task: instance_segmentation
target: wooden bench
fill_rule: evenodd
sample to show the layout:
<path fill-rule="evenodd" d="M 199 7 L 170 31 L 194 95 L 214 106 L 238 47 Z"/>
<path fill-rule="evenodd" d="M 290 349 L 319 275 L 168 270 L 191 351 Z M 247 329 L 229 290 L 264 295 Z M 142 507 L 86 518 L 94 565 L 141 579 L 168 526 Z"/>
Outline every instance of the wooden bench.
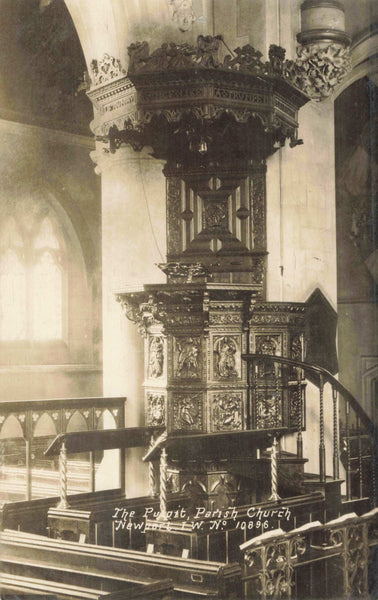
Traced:
<path fill-rule="evenodd" d="M 172 598 L 173 588 L 173 583 L 169 580 L 163 580 L 142 585 L 131 585 L 115 592 L 108 593 L 100 590 L 65 583 L 58 583 L 51 581 L 11 574 L 0 574 L 0 584 L 2 593 L 16 592 L 48 595 L 54 598 L 64 598 L 78 600 L 132 600 L 137 598 L 148 599 L 165 599 Z"/>
<path fill-rule="evenodd" d="M 50 580 L 88 587 L 96 589 L 99 580 L 102 580 L 103 589 L 110 592 L 119 590 L 114 589 L 115 584 L 120 589 L 127 584 L 143 585 L 169 578 L 174 582 L 175 599 L 186 593 L 190 597 L 205 596 L 219 598 L 241 597 L 241 569 L 239 564 L 229 564 L 201 561 L 121 549 L 104 547 L 52 539 L 22 532 L 7 530 L 0 534 L 1 554 L 4 575 L 12 574 L 43 579 L 48 576 Z"/>

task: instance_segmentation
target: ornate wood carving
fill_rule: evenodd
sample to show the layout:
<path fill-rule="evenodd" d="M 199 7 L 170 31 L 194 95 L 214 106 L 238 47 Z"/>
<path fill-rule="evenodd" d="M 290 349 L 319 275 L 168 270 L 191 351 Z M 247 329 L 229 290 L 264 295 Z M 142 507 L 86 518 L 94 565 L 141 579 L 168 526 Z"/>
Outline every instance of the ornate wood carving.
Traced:
<path fill-rule="evenodd" d="M 193 395 L 183 394 L 175 394 L 172 398 L 173 426 L 173 430 L 188 431 L 198 431 L 202 430 L 202 405 L 203 397 L 202 393 L 192 394 Z"/>
<path fill-rule="evenodd" d="M 147 393 L 146 410 L 146 417 L 147 425 L 156 426 L 166 425 L 166 400 L 165 395 L 156 393 L 151 393 Z"/>
<path fill-rule="evenodd" d="M 238 392 L 224 392 L 220 393 L 214 393 L 212 396 L 212 431 L 218 431 L 241 430 L 243 422 L 243 402 L 242 393 Z"/>
<path fill-rule="evenodd" d="M 276 393 L 260 391 L 255 394 L 256 426 L 257 429 L 267 429 L 281 426 L 282 422 L 282 418 L 281 397 L 277 397 Z"/>
<path fill-rule="evenodd" d="M 177 361 L 174 376 L 178 378 L 186 379 L 199 378 L 201 375 L 201 339 L 197 337 L 189 337 L 187 338 L 175 338 L 175 358 Z"/>
<path fill-rule="evenodd" d="M 214 348 L 214 378 L 226 380 L 240 377 L 240 340 L 235 336 L 228 335 L 224 336 L 214 336 L 213 340 Z"/>
<path fill-rule="evenodd" d="M 148 360 L 148 377 L 153 379 L 161 377 L 163 373 L 164 369 L 164 338 L 161 336 L 151 336 L 149 341 Z"/>

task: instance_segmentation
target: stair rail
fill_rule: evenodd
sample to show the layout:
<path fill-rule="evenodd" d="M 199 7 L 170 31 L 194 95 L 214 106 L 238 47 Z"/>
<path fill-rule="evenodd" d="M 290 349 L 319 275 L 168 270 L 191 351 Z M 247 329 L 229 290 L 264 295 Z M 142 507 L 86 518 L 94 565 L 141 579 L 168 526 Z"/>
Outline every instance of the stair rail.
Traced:
<path fill-rule="evenodd" d="M 326 481 L 326 458 L 324 408 L 324 387 L 327 383 L 331 385 L 332 391 L 333 479 L 340 479 L 340 460 L 345 468 L 346 480 L 346 500 L 370 497 L 374 507 L 376 498 L 376 470 L 377 458 L 375 452 L 377 446 L 374 442 L 375 428 L 369 416 L 349 390 L 326 369 L 319 366 L 289 358 L 268 354 L 243 354 L 241 358 L 248 363 L 250 388 L 253 390 L 255 376 L 255 365 L 263 360 L 285 368 L 291 369 L 291 380 L 293 371 L 297 376 L 298 385 L 297 430 L 297 456 L 302 458 L 303 452 L 302 431 L 304 427 L 302 414 L 305 409 L 303 405 L 302 383 L 304 378 L 308 378 L 319 390 L 319 475 L 321 483 Z"/>

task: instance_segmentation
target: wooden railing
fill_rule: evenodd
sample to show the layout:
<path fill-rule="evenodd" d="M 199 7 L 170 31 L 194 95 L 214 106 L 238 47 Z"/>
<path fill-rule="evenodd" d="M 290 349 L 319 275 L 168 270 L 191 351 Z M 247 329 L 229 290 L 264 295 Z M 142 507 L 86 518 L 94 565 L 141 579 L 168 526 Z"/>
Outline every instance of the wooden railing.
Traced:
<path fill-rule="evenodd" d="M 378 541 L 378 508 L 359 517 L 353 513 L 328 522 L 323 525 L 318 521 L 309 523 L 301 527 L 285 533 L 280 529 L 270 531 L 243 544 L 241 549 L 244 554 L 243 578 L 244 598 L 267 600 L 290 598 L 331 598 L 335 599 L 361 597 L 365 599 L 375 597 L 376 590 L 369 590 L 369 568 L 374 572 L 376 565 L 374 558 Z"/>
<path fill-rule="evenodd" d="M 124 427 L 125 398 L 112 398 L 96 397 L 94 398 L 77 398 L 42 400 L 32 400 L 16 402 L 6 401 L 0 403 L 0 473 L 1 501 L 10 500 L 30 500 L 34 497 L 52 496 L 57 489 L 59 479 L 57 473 L 58 465 L 53 461 L 47 461 L 44 456 L 44 452 L 51 441 L 59 434 L 69 431 L 102 429 L 105 410 L 109 413 L 115 428 Z M 72 491 L 94 491 L 96 468 L 94 454 L 90 452 L 85 470 L 81 469 L 82 479 L 68 481 Z M 120 488 L 124 489 L 124 452 L 120 451 L 120 464 L 119 468 Z M 43 426 L 38 432 L 38 425 L 43 422 Z"/>
<path fill-rule="evenodd" d="M 274 355 L 246 354 L 241 357 L 248 363 L 250 393 L 255 395 L 255 374 L 259 364 L 269 364 L 274 366 L 278 384 L 283 391 L 286 408 L 282 409 L 283 426 L 297 430 L 297 456 L 302 457 L 303 450 L 302 432 L 305 427 L 306 410 L 304 389 L 306 377 L 319 389 L 319 476 L 321 483 L 326 481 L 325 413 L 324 408 L 324 388 L 327 383 L 332 389 L 333 479 L 340 479 L 340 462 L 345 467 L 346 487 L 346 500 L 365 498 L 371 498 L 371 505 L 375 507 L 376 491 L 376 465 L 374 449 L 375 432 L 373 424 L 367 414 L 353 395 L 326 369 L 308 363 Z M 288 406 L 294 394 L 296 406 L 290 411 Z M 297 391 L 293 382 L 296 376 L 297 382 Z"/>

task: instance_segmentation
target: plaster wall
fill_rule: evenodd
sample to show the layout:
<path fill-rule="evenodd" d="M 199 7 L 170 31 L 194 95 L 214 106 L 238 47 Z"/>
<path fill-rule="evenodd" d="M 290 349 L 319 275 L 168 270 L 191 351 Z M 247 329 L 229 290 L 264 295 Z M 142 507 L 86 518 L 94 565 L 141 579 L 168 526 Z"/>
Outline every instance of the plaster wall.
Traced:
<path fill-rule="evenodd" d="M 68 296 L 66 303 L 66 325 L 64 339 L 56 342 L 1 342 L 0 347 L 0 398 L 6 400 L 38 399 L 60 397 L 100 396 L 102 392 L 101 369 L 101 308 L 100 267 L 101 245 L 99 239 L 100 218 L 99 189 L 88 154 L 94 143 L 88 138 L 8 121 L 0 120 L 2 139 L 0 154 L 0 176 L 3 205 L 24 198 L 46 199 L 53 208 L 68 242 L 67 249 Z"/>

